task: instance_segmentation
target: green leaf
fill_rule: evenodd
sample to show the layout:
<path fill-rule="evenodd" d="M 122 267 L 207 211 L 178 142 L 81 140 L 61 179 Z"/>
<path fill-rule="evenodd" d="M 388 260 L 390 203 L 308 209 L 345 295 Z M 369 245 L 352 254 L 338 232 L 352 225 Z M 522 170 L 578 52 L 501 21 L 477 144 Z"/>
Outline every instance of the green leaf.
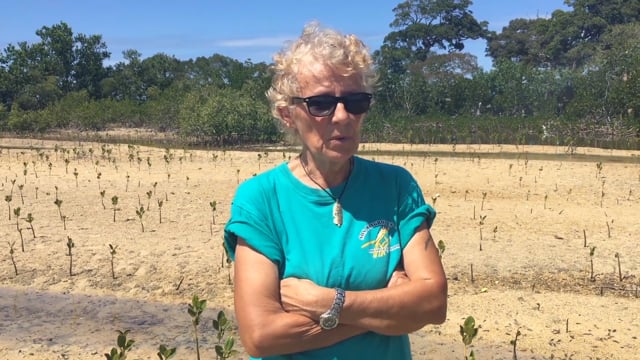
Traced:
<path fill-rule="evenodd" d="M 225 343 L 224 349 L 225 347 L 225 352 L 229 353 L 233 348 L 234 346 L 234 341 L 235 341 L 233 337 L 228 337 Z"/>
<path fill-rule="evenodd" d="M 218 357 L 220 358 L 224 358 L 224 351 L 222 346 L 220 345 L 216 345 L 215 347 L 215 351 Z"/>

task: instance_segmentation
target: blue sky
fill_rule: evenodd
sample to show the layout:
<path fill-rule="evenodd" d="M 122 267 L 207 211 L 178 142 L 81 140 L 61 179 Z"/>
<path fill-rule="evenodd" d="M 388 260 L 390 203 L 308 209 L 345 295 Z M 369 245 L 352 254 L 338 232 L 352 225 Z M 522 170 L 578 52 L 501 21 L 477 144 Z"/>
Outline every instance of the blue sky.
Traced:
<path fill-rule="evenodd" d="M 70 26 L 75 34 L 102 35 L 111 55 L 108 65 L 122 61 L 122 50 L 137 49 L 143 58 L 162 53 L 184 60 L 217 53 L 243 61 L 249 59 L 254 62 L 271 62 L 271 56 L 283 46 L 284 42 L 298 36 L 304 24 L 316 19 L 326 26 L 334 27 L 343 32 L 357 34 L 373 51 L 379 48 L 385 36 L 392 30 L 389 26 L 393 19 L 393 9 L 401 0 L 333 0 L 313 1 L 291 0 L 273 1 L 251 0 L 197 0 L 165 1 L 117 0 L 105 1 L 83 0 L 3 0 L 0 13 L 0 50 L 4 50 L 9 43 L 16 44 L 21 41 L 36 42 L 40 40 L 35 33 L 39 28 L 65 22 Z M 570 10 L 561 0 L 475 0 L 471 8 L 477 20 L 488 20 L 490 30 L 500 31 L 513 18 L 549 17 L 556 9 Z M 480 65 L 488 69 L 491 65 L 490 59 L 484 57 L 485 41 L 468 42 L 465 50 L 477 55 Z"/>

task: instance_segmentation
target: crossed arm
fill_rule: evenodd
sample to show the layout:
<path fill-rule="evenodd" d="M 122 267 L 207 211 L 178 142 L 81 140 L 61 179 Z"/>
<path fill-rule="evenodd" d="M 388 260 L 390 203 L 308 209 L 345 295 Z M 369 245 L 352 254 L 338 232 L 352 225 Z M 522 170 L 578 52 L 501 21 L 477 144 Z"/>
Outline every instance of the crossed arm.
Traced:
<path fill-rule="evenodd" d="M 235 311 L 239 324 L 241 340 L 247 352 L 254 357 L 258 357 L 299 352 L 329 346 L 356 335 L 371 331 L 387 335 L 397 335 L 410 333 L 430 323 L 443 323 L 446 317 L 447 283 L 437 250 L 426 224 L 422 224 L 403 252 L 403 269 L 397 269 L 386 288 L 366 291 L 347 291 L 345 304 L 340 317 L 340 326 L 328 331 L 320 328 L 317 322 L 321 314 L 331 307 L 335 294 L 334 289 L 321 287 L 308 280 L 290 278 L 279 281 L 277 266 L 268 259 L 248 246 L 244 239 L 239 239 L 236 250 L 235 273 Z"/>

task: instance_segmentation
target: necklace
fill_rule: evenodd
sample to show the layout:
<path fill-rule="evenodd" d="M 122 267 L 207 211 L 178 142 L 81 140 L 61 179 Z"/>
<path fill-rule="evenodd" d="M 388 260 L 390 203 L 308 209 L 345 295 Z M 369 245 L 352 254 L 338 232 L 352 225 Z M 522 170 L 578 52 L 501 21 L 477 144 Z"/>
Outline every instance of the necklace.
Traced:
<path fill-rule="evenodd" d="M 333 222 L 336 226 L 341 227 L 343 223 L 343 210 L 340 201 L 347 187 L 353 167 L 353 158 L 350 159 L 349 171 L 344 185 L 342 190 L 340 194 L 337 198 L 329 191 L 317 182 L 310 174 L 300 156 L 299 159 L 301 165 L 305 173 L 309 179 L 319 187 L 329 196 L 334 200 L 333 211 Z"/>

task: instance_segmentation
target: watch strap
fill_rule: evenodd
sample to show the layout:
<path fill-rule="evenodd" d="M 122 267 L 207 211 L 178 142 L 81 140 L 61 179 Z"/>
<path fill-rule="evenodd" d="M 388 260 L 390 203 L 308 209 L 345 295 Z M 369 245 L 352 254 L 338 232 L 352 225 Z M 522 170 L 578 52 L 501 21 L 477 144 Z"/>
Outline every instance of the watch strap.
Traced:
<path fill-rule="evenodd" d="M 339 315 L 344 305 L 346 297 L 346 294 L 344 290 L 340 288 L 335 288 L 336 292 L 333 304 L 332 303 L 331 311 L 335 312 L 337 316 L 338 315 Z"/>

